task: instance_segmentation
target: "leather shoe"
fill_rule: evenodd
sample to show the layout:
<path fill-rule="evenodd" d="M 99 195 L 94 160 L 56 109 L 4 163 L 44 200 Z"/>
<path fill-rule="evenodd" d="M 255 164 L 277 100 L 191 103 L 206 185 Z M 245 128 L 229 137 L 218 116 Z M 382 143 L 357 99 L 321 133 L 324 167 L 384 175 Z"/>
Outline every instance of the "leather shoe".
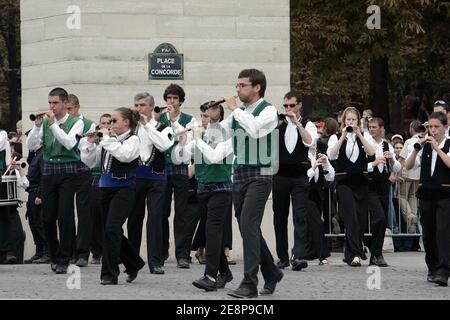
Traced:
<path fill-rule="evenodd" d="M 189 261 L 185 259 L 179 259 L 178 262 L 177 267 L 183 269 L 189 269 L 190 267 Z"/>
<path fill-rule="evenodd" d="M 7 255 L 4 263 L 7 264 L 16 264 L 17 262 L 17 258 L 15 256 L 11 255 Z"/>
<path fill-rule="evenodd" d="M 375 265 L 381 267 L 387 267 L 388 265 L 383 256 L 381 255 L 377 257 L 375 256 L 371 256 L 369 265 Z"/>
<path fill-rule="evenodd" d="M 29 264 L 34 263 L 32 262 L 39 259 L 43 256 L 42 255 L 34 254 L 33 256 L 28 259 L 26 259 L 24 260 L 24 264 Z"/>
<path fill-rule="evenodd" d="M 57 266 L 57 264 L 53 263 L 51 263 L 50 266 L 52 271 L 55 272 L 56 272 Z"/>
<path fill-rule="evenodd" d="M 67 270 L 68 266 L 66 265 L 57 265 L 56 268 L 56 274 L 66 274 L 67 272 Z"/>
<path fill-rule="evenodd" d="M 101 284 L 104 285 L 116 285 L 118 284 L 118 280 L 117 279 L 109 278 L 110 277 L 101 279 Z"/>
<path fill-rule="evenodd" d="M 203 277 L 199 279 L 192 282 L 192 284 L 196 287 L 200 289 L 204 289 L 206 291 L 217 291 L 216 282 L 211 280 L 209 277 L 205 276 L 203 276 Z"/>
<path fill-rule="evenodd" d="M 138 272 L 136 272 L 128 274 L 127 279 L 126 277 L 126 282 L 129 283 L 130 283 L 134 280 L 135 280 L 138 274 Z"/>
<path fill-rule="evenodd" d="M 435 281 L 435 274 L 431 272 L 429 273 L 428 273 L 427 277 L 427 281 L 430 282 L 434 283 Z"/>
<path fill-rule="evenodd" d="M 166 273 L 165 272 L 161 266 L 150 266 L 150 273 L 153 274 L 157 274 L 161 275 Z"/>
<path fill-rule="evenodd" d="M 88 260 L 84 258 L 80 258 L 76 261 L 75 265 L 79 267 L 87 267 L 88 265 Z"/>
<path fill-rule="evenodd" d="M 300 271 L 300 270 L 308 267 L 307 261 L 303 259 L 300 259 L 296 258 L 292 263 L 292 270 L 296 271 Z"/>
<path fill-rule="evenodd" d="M 439 274 L 435 274 L 434 277 L 434 281 L 432 281 L 440 286 L 448 287 L 448 277 Z"/>
<path fill-rule="evenodd" d="M 92 257 L 91 262 L 91 264 L 101 264 L 101 257 L 94 257 L 96 256 Z"/>
<path fill-rule="evenodd" d="M 256 289 L 254 289 L 254 290 L 247 287 L 238 287 L 237 289 L 229 291 L 227 294 L 230 296 L 238 298 L 254 298 L 258 297 L 258 293 Z"/>
<path fill-rule="evenodd" d="M 283 272 L 280 271 L 280 272 L 276 277 L 274 280 L 266 281 L 263 288 L 259 293 L 262 295 L 269 295 L 274 293 L 277 283 L 280 282 L 284 275 Z"/>
<path fill-rule="evenodd" d="M 44 254 L 43 256 L 38 259 L 33 261 L 32 264 L 47 264 L 51 263 L 51 259 L 48 255 Z"/>
<path fill-rule="evenodd" d="M 219 273 L 216 280 L 216 288 L 221 289 L 225 287 L 226 283 L 230 282 L 233 280 L 233 276 L 231 272 L 231 271 L 227 273 Z"/>
<path fill-rule="evenodd" d="M 283 269 L 287 267 L 289 267 L 289 261 L 286 261 L 278 260 L 276 264 L 279 269 Z"/>

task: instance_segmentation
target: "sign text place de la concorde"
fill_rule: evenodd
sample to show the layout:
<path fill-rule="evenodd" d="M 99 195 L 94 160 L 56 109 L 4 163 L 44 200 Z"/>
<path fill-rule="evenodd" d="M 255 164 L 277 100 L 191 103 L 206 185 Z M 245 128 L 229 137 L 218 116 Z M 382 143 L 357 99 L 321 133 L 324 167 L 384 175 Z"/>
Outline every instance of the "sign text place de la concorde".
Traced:
<path fill-rule="evenodd" d="M 183 63 L 183 54 L 179 54 L 175 48 L 175 47 L 168 43 L 163 43 L 156 48 L 154 52 L 149 54 L 149 80 L 183 80 L 184 76 Z"/>

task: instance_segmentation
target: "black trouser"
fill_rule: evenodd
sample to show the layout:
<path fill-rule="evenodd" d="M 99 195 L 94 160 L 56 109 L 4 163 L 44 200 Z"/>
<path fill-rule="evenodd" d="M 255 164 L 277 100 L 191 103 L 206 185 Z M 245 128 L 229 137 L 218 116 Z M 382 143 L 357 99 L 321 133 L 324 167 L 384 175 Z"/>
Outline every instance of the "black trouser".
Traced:
<path fill-rule="evenodd" d="M 140 252 L 142 236 L 143 221 L 145 214 L 145 209 L 146 203 L 148 214 L 146 227 L 147 247 L 147 256 L 149 267 L 161 266 L 164 262 L 162 249 L 163 245 L 162 230 L 163 212 L 162 208 L 163 204 L 164 191 L 166 182 L 164 181 L 140 179 L 136 179 L 136 200 L 134 204 L 134 209 L 132 210 L 127 224 L 128 236 L 131 243 L 137 252 Z"/>
<path fill-rule="evenodd" d="M 317 190 L 311 190 L 307 204 L 307 218 L 308 240 L 306 259 L 311 260 L 318 258 L 319 260 L 323 260 L 330 256 L 326 241 L 324 224 L 321 217 L 322 217 L 321 213 L 320 208 L 322 208 L 323 202 L 318 192 L 322 192 L 322 188 Z"/>
<path fill-rule="evenodd" d="M 344 258 L 347 263 L 349 263 L 357 256 L 363 259 L 366 259 L 363 247 L 364 232 L 367 224 L 368 204 L 367 198 L 368 194 L 368 189 L 367 185 L 359 184 L 343 184 L 338 181 L 337 190 L 339 202 L 339 205 L 342 209 L 344 218 L 345 234 L 345 247 Z"/>
<path fill-rule="evenodd" d="M 36 205 L 35 202 L 37 190 L 28 190 L 28 199 L 26 207 L 27 207 L 26 216 L 28 220 L 30 228 L 36 248 L 36 255 L 41 256 L 46 252 L 48 252 L 48 246 L 45 240 L 44 231 L 42 221 L 42 205 Z"/>
<path fill-rule="evenodd" d="M 229 209 L 232 204 L 232 196 L 231 192 L 211 192 L 198 194 L 199 206 L 200 213 L 206 213 L 205 235 L 206 239 L 206 246 L 205 255 L 206 261 L 205 274 L 210 276 L 216 279 L 218 271 L 222 273 L 228 273 L 229 271 L 228 263 L 223 248 L 224 238 L 223 238 L 225 222 Z"/>
<path fill-rule="evenodd" d="M 425 251 L 425 260 L 429 271 L 446 277 L 450 277 L 450 198 L 443 198 L 445 199 L 431 201 L 420 199 L 419 203 L 420 215 L 420 221 L 422 226 L 423 236 L 423 240 Z"/>
<path fill-rule="evenodd" d="M 76 233 L 76 245 L 75 256 L 78 258 L 83 258 L 88 259 L 90 252 L 90 246 L 92 239 L 93 224 L 91 215 L 91 195 L 93 178 L 90 171 L 79 172 L 77 176 L 76 205 L 77 211 L 78 223 Z"/>
<path fill-rule="evenodd" d="M 273 181 L 273 190 L 272 194 L 273 200 L 274 224 L 276 243 L 276 250 L 278 256 L 281 261 L 289 261 L 288 244 L 288 221 L 290 201 L 292 197 L 294 233 L 294 242 L 293 253 L 295 258 L 304 259 L 307 240 L 307 226 L 306 222 L 307 216 L 307 209 L 306 204 L 308 199 L 309 183 L 307 177 L 297 177 L 293 178 L 280 176 L 274 176 Z"/>
<path fill-rule="evenodd" d="M 92 234 L 90 247 L 92 253 L 95 258 L 100 258 L 102 255 L 103 227 L 102 216 L 101 212 L 100 189 L 98 185 L 99 177 L 93 177 L 93 180 L 91 188 L 91 207 L 90 205 L 92 224 Z"/>
<path fill-rule="evenodd" d="M 252 290 L 256 290 L 258 282 L 258 270 L 260 264 L 262 274 L 266 282 L 274 280 L 278 274 L 279 271 L 273 260 L 273 258 L 262 235 L 260 228 L 266 203 L 271 190 L 272 184 L 272 180 L 251 180 L 244 183 L 233 183 L 233 201 L 235 210 L 235 214 L 239 224 L 240 231 L 243 241 L 244 267 L 244 278 L 239 286 L 244 287 L 248 287 Z"/>
<path fill-rule="evenodd" d="M 371 215 L 371 232 L 372 236 L 371 241 L 371 255 L 377 257 L 382 255 L 382 251 L 387 223 L 389 208 L 389 189 L 384 191 L 384 188 L 377 188 L 377 191 L 373 190 L 369 190 L 368 195 L 368 201 L 369 211 Z"/>
<path fill-rule="evenodd" d="M 164 258 L 168 257 L 169 247 L 169 220 L 171 209 L 172 192 L 173 190 L 175 204 L 174 206 L 175 210 L 173 223 L 174 227 L 175 253 L 177 260 L 182 259 L 189 259 L 190 255 L 190 248 L 191 244 L 187 242 L 188 234 L 185 229 L 186 222 L 189 220 L 187 206 L 189 183 L 188 175 L 167 175 L 167 181 L 164 193 L 164 202 L 163 211 L 165 215 L 163 219 L 163 250 Z"/>
<path fill-rule="evenodd" d="M 117 279 L 120 272 L 119 267 L 119 260 L 123 263 L 126 268 L 126 273 L 130 274 L 138 271 L 145 264 L 137 252 L 128 239 L 124 236 L 122 227 L 129 215 L 132 208 L 130 204 L 134 203 L 135 197 L 135 191 L 134 186 L 122 188 L 101 188 L 101 195 L 102 211 L 104 226 L 103 254 L 102 259 L 101 279 L 108 278 Z"/>
<path fill-rule="evenodd" d="M 0 206 L 0 264 L 4 258 L 9 255 L 16 257 L 19 264 L 23 263 L 23 254 L 25 238 L 25 233 L 23 229 L 22 225 L 17 209 L 17 205 L 13 205 L 9 206 Z"/>
<path fill-rule="evenodd" d="M 49 247 L 50 255 L 53 262 L 60 265 L 68 265 L 73 252 L 74 228 L 75 230 L 74 219 L 74 197 L 77 186 L 77 176 L 74 174 L 63 174 L 59 175 L 46 175 L 42 176 L 42 207 L 44 231 Z M 59 235 L 59 243 L 58 241 L 56 221 L 58 221 Z"/>

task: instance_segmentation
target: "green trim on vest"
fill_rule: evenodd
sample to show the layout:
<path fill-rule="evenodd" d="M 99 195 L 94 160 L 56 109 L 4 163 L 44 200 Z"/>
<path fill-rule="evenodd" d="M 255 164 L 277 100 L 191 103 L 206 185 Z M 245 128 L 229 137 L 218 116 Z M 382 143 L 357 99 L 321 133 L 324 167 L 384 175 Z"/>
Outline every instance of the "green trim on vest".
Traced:
<path fill-rule="evenodd" d="M 164 152 L 166 164 L 179 165 L 183 164 L 184 163 L 174 163 L 172 160 L 172 151 L 178 143 L 178 141 L 175 141 L 172 147 L 171 147 L 167 150 Z M 192 116 L 182 112 L 181 111 L 178 123 L 184 127 L 191 121 L 193 117 Z M 168 113 L 164 113 L 161 117 L 159 122 L 167 126 L 171 127 L 171 122 L 168 117 L 169 117 Z M 188 165 L 191 163 L 187 162 L 184 164 Z"/>
<path fill-rule="evenodd" d="M 272 151 L 271 141 L 272 139 L 272 132 L 261 138 L 255 139 L 249 136 L 245 129 L 241 127 L 238 121 L 233 118 L 232 122 L 233 138 L 233 151 L 235 156 L 234 167 L 243 165 L 253 167 L 271 167 Z M 264 100 L 253 110 L 252 115 L 256 117 L 267 107 L 271 105 L 270 103 Z M 263 154 L 267 159 L 263 163 L 260 158 L 260 146 L 268 146 L 263 148 L 266 150 Z M 246 110 L 242 106 L 241 110 Z M 250 146 L 254 146 L 251 149 Z M 244 150 L 244 154 L 242 150 Z"/>
<path fill-rule="evenodd" d="M 90 128 L 93 123 L 94 122 L 88 119 L 83 117 L 82 121 L 83 121 L 84 126 L 83 131 L 83 135 L 87 133 L 87 132 Z"/>
<path fill-rule="evenodd" d="M 196 179 L 203 184 L 209 184 L 214 183 L 227 182 L 231 180 L 232 164 L 227 164 L 227 158 L 223 159 L 222 164 L 208 164 L 201 151 L 198 147 L 195 147 L 194 153 L 195 173 Z M 213 144 L 215 145 L 209 144 L 209 145 L 214 148 L 216 147 L 217 143 Z M 202 132 L 202 140 L 204 134 Z"/>
<path fill-rule="evenodd" d="M 101 176 L 101 168 L 99 167 L 97 168 L 93 168 L 91 169 L 91 173 L 93 177 L 97 177 Z"/>
<path fill-rule="evenodd" d="M 51 163 L 64 163 L 75 162 L 80 161 L 80 152 L 76 146 L 70 150 L 67 150 L 62 144 L 57 141 L 49 127 L 48 122 L 48 118 L 45 116 L 43 124 L 43 133 L 44 155 L 44 161 Z M 69 116 L 64 124 L 60 125 L 61 129 L 67 134 L 69 133 L 73 126 L 80 118 L 70 115 Z"/>

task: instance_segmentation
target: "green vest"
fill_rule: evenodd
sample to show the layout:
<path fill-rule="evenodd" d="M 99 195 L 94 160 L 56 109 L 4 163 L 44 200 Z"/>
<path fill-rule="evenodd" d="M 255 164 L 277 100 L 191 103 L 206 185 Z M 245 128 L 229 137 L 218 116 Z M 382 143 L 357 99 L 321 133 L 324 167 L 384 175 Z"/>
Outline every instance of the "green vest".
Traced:
<path fill-rule="evenodd" d="M 2 150 L 1 152 L 0 150 L 0 171 L 2 171 L 6 170 L 6 150 Z M 4 132 L 5 131 L 0 129 L 0 132 Z M 8 146 L 9 145 L 5 146 L 8 147 Z"/>
<path fill-rule="evenodd" d="M 271 144 L 272 136 L 272 132 L 261 138 L 255 139 L 249 136 L 247 132 L 240 125 L 233 117 L 232 123 L 233 135 L 233 149 L 235 157 L 234 166 L 266 167 L 270 167 L 272 158 L 272 148 Z M 271 105 L 270 103 L 264 100 L 253 110 L 252 115 L 256 117 L 267 107 Z M 242 108 L 240 109 L 244 110 L 246 109 Z"/>
<path fill-rule="evenodd" d="M 206 160 L 203 156 L 199 148 L 195 146 L 195 153 L 194 157 L 195 167 L 195 174 L 196 178 L 200 183 L 205 184 L 224 182 L 230 181 L 231 175 L 232 166 L 230 161 L 227 162 L 227 158 L 223 159 L 222 164 L 208 164 Z M 217 143 L 209 144 L 212 148 L 216 148 Z M 203 133 L 202 136 L 203 139 Z"/>
<path fill-rule="evenodd" d="M 99 167 L 97 168 L 93 168 L 91 169 L 91 173 L 93 177 L 97 177 L 101 176 L 101 168 Z"/>
<path fill-rule="evenodd" d="M 87 132 L 90 128 L 93 123 L 94 122 L 84 117 L 83 118 L 82 120 L 84 124 L 83 133 L 83 135 L 87 133 Z"/>
<path fill-rule="evenodd" d="M 174 163 L 172 159 L 176 159 L 174 155 L 172 158 L 172 151 L 178 143 L 178 141 L 175 141 L 172 147 L 165 151 L 165 158 L 166 164 L 170 164 L 179 165 L 183 163 L 175 163 Z M 184 127 L 192 120 L 192 116 L 189 115 L 182 112 L 181 111 L 180 116 L 178 122 L 180 124 Z M 171 122 L 168 117 L 168 113 L 166 113 L 161 116 L 159 122 L 167 126 L 171 127 Z M 190 163 L 188 162 L 184 163 L 184 164 L 188 165 Z"/>
<path fill-rule="evenodd" d="M 45 116 L 43 124 L 43 133 L 44 155 L 44 161 L 51 163 L 64 163 L 75 162 L 80 161 L 80 154 L 79 150 L 76 146 L 70 150 L 68 150 L 54 137 L 52 132 L 48 124 L 48 118 Z M 68 134 L 73 126 L 80 118 L 70 115 L 69 116 L 64 124 L 60 125 L 61 129 L 67 134 Z"/>

